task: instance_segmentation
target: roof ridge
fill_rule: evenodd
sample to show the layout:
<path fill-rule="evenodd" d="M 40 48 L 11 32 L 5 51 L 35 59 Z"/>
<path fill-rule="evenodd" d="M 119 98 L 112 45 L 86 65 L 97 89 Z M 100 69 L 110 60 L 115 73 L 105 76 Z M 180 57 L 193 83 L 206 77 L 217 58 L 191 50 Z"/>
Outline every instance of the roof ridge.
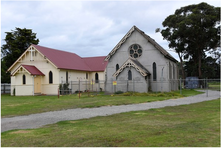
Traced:
<path fill-rule="evenodd" d="M 52 48 L 44 46 L 32 44 L 32 45 L 37 46 L 38 46 L 49 49 L 50 50 L 57 50 L 55 51 L 65 52 L 77 55 L 77 56 L 82 57 L 77 54 L 69 51 L 68 51 L 57 49 Z"/>
<path fill-rule="evenodd" d="M 81 57 L 85 59 L 86 58 L 96 58 L 107 57 L 105 56 L 97 56 L 93 57 Z"/>

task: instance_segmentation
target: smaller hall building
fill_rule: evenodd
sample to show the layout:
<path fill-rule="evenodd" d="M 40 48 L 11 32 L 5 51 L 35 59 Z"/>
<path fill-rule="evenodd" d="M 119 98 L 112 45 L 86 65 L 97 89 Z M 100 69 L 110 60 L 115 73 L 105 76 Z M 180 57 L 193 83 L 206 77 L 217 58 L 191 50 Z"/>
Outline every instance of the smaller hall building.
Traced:
<path fill-rule="evenodd" d="M 104 72 L 108 61 L 104 61 L 105 56 L 93 57 L 87 57 L 83 58 L 74 53 L 58 50 L 37 45 L 31 45 L 15 62 L 7 71 L 11 73 L 11 95 L 21 96 L 26 95 L 35 95 L 40 94 L 53 95 L 57 95 L 59 86 L 62 83 L 69 83 L 72 81 L 78 83 L 77 81 L 88 82 L 88 85 L 81 83 L 81 90 L 90 89 L 89 82 L 93 80 L 95 83 L 100 81 L 100 80 L 104 81 L 105 77 Z M 78 85 L 72 85 L 72 92 L 79 90 Z M 98 85 L 103 89 L 104 89 L 104 85 Z"/>

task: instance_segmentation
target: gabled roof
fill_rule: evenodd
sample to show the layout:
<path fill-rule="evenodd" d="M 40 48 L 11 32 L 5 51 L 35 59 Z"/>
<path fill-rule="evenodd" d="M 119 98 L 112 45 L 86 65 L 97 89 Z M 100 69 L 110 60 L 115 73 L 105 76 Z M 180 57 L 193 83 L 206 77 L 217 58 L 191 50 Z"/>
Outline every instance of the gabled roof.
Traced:
<path fill-rule="evenodd" d="M 132 34 L 135 30 L 139 32 L 142 36 L 143 34 L 143 37 L 147 39 L 147 41 L 151 43 L 152 45 L 156 47 L 157 50 L 161 53 L 167 58 L 175 62 L 177 62 L 177 60 L 171 55 L 162 47 L 153 39 L 149 36 L 145 34 L 145 33 L 135 26 L 134 25 L 120 41 L 112 50 L 107 56 L 106 55 L 105 61 L 108 61 L 115 53 L 121 46 Z"/>
<path fill-rule="evenodd" d="M 25 69 L 25 71 L 31 75 L 40 75 L 44 76 L 44 75 L 39 69 L 32 65 L 21 65 L 10 75 L 15 75 L 21 68 Z"/>
<path fill-rule="evenodd" d="M 97 57 L 86 57 L 82 58 L 86 64 L 87 64 L 91 71 L 104 71 L 106 67 L 108 62 L 104 61 L 105 57 L 106 56 L 101 56 Z"/>
<path fill-rule="evenodd" d="M 131 67 L 131 66 L 135 68 L 141 75 L 145 77 L 145 76 L 150 75 L 150 72 L 137 60 L 130 57 L 126 60 L 126 62 L 112 75 L 116 77 L 127 67 Z"/>
<path fill-rule="evenodd" d="M 25 53 L 29 51 L 29 49 L 33 48 L 37 51 L 46 59 L 53 65 L 57 68 L 60 69 L 76 70 L 81 71 L 104 71 L 106 67 L 107 63 L 107 61 L 104 61 L 105 56 L 97 57 L 91 57 L 83 58 L 74 53 L 59 50 L 41 46 L 32 44 L 19 58 L 7 71 L 11 71 L 10 70 L 25 54 Z"/>
<path fill-rule="evenodd" d="M 83 58 L 74 53 L 58 50 L 45 47 L 37 45 L 32 45 L 48 59 L 59 69 L 68 69 L 72 70 L 89 71 L 104 71 L 108 62 L 104 61 L 105 56 L 97 57 L 91 57 Z"/>

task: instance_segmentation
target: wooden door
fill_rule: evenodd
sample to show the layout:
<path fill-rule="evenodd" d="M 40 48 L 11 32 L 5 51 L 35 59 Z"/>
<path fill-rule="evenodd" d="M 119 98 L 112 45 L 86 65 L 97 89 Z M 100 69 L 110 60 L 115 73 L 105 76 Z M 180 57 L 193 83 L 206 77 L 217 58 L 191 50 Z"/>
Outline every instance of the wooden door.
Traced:
<path fill-rule="evenodd" d="M 41 78 L 42 77 L 38 76 L 34 78 L 34 85 L 35 83 L 34 89 L 34 93 L 41 93 Z"/>

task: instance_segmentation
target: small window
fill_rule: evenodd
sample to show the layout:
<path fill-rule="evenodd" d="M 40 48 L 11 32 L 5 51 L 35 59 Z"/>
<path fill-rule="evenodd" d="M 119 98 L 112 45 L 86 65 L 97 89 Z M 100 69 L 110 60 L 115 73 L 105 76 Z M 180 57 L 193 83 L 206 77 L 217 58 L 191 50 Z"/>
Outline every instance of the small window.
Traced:
<path fill-rule="evenodd" d="M 95 75 L 95 83 L 99 83 L 99 76 L 97 72 Z"/>
<path fill-rule="evenodd" d="M 153 81 L 156 81 L 157 79 L 157 69 L 155 61 L 153 64 Z"/>
<path fill-rule="evenodd" d="M 23 84 L 26 84 L 26 77 L 27 76 L 23 75 L 22 80 L 23 80 Z"/>
<path fill-rule="evenodd" d="M 53 74 L 50 70 L 49 75 L 49 84 L 53 84 Z"/>
<path fill-rule="evenodd" d="M 88 79 L 88 73 L 86 73 L 86 79 Z"/>
<path fill-rule="evenodd" d="M 128 72 L 128 80 L 132 80 L 132 73 L 130 69 Z"/>
<path fill-rule="evenodd" d="M 68 71 L 66 71 L 66 83 L 68 83 Z"/>
<path fill-rule="evenodd" d="M 116 72 L 119 68 L 119 64 L 116 64 Z"/>

